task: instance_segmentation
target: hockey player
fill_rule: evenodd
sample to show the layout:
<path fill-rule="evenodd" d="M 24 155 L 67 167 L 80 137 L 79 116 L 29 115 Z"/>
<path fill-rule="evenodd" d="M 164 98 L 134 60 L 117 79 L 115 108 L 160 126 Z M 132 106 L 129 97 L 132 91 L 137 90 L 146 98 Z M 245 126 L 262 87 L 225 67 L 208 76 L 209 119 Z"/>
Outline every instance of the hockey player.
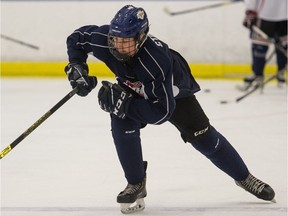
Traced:
<path fill-rule="evenodd" d="M 250 86 L 254 85 L 262 85 L 263 81 L 263 73 L 266 62 L 266 55 L 267 51 L 272 39 L 281 47 L 282 51 L 276 48 L 276 55 L 278 70 L 276 77 L 278 81 L 279 85 L 285 82 L 285 72 L 287 64 L 287 54 L 284 56 L 283 51 L 287 53 L 287 0 L 277 0 L 277 4 L 274 0 L 246 0 L 244 1 L 246 8 L 246 15 L 242 25 L 252 30 L 250 35 L 252 42 L 252 69 L 253 73 L 251 76 L 244 78 L 244 86 L 239 90 L 247 90 Z M 265 39 L 255 32 L 254 33 L 252 26 L 255 25 L 261 29 L 270 39 L 270 40 Z"/>
<path fill-rule="evenodd" d="M 146 187 L 146 172 L 147 162 L 143 161 L 140 136 L 140 129 L 149 124 L 159 125 L 168 121 L 178 129 L 184 142 L 189 142 L 196 149 L 209 159 L 213 164 L 234 179 L 237 185 L 243 188 L 260 199 L 272 201 L 275 195 L 273 189 L 267 184 L 258 179 L 251 174 L 240 156 L 225 137 L 212 126 L 197 100 L 194 94 L 201 89 L 191 74 L 188 64 L 179 53 L 169 48 L 167 44 L 152 35 L 148 35 L 149 25 L 147 15 L 144 9 L 128 5 L 119 10 L 109 25 L 95 26 L 97 25 L 84 26 L 73 32 L 67 39 L 69 62 L 65 69 L 69 80 L 73 88 L 78 87 L 80 96 L 86 96 L 97 84 L 97 77 L 89 76 L 86 62 L 89 53 L 106 64 L 115 75 L 118 82 L 114 84 L 104 80 L 98 94 L 98 100 L 101 108 L 110 114 L 111 120 L 112 134 L 118 156 L 128 182 L 127 186 L 117 197 L 117 202 L 121 204 L 121 213 L 130 213 L 143 210 L 145 206 L 143 198 L 147 196 Z"/>

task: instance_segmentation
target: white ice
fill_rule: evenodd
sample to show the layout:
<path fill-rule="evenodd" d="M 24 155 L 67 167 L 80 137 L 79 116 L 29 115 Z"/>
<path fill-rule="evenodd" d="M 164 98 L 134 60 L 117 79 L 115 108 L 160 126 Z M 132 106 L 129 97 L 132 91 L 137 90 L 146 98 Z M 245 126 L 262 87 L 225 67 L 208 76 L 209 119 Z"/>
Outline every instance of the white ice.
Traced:
<path fill-rule="evenodd" d="M 144 159 L 148 161 L 146 210 L 136 215 L 165 216 L 287 216 L 287 88 L 277 88 L 276 82 L 269 83 L 262 94 L 256 92 L 238 103 L 233 102 L 241 93 L 234 88 L 241 81 L 199 80 L 203 90 L 196 95 L 212 123 L 235 147 L 255 176 L 268 183 L 276 190 L 276 204 L 260 200 L 236 186 L 233 180 L 217 168 L 189 144 L 182 141 L 177 130 L 168 123 L 158 126 L 149 125 L 141 131 Z M 112 216 L 121 215 L 116 199 L 117 194 L 127 185 L 121 169 L 111 137 L 109 116 L 98 107 L 96 88 L 89 96 L 83 98 L 76 95 L 73 97 L 21 142 L 1 160 L 1 216 Z M 1 150 L 11 143 L 71 90 L 68 82 L 64 79 L 7 79 L 1 79 Z M 220 104 L 220 100 L 233 100 L 227 104 Z"/>

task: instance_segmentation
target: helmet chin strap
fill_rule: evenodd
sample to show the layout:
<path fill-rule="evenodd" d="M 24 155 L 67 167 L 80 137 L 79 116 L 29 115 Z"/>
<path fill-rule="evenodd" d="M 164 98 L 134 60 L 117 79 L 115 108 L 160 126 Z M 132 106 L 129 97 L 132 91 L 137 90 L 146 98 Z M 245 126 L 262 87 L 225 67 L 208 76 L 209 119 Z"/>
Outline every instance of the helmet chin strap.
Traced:
<path fill-rule="evenodd" d="M 143 34 L 139 35 L 138 40 L 136 38 L 135 40 L 136 46 L 135 44 L 136 51 L 134 55 L 135 55 L 147 39 L 147 34 L 145 33 L 141 33 Z"/>

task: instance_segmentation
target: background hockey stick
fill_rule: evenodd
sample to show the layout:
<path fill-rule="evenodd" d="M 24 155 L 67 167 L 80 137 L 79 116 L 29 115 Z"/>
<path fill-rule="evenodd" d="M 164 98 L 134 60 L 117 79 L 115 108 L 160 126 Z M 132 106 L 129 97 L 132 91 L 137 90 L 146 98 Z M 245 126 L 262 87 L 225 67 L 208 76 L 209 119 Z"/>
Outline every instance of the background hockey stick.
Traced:
<path fill-rule="evenodd" d="M 278 43 L 273 39 L 268 37 L 269 36 L 265 33 L 258 27 L 254 25 L 253 24 L 252 29 L 253 31 L 258 34 L 264 39 L 268 40 L 270 43 L 274 44 L 277 50 L 279 50 L 287 59 L 287 51 Z"/>
<path fill-rule="evenodd" d="M 39 47 L 25 42 L 19 40 L 2 34 L 0 34 L 1 38 L 5 39 L 9 41 L 12 41 L 13 42 L 21 45 L 24 46 L 37 50 L 39 50 Z"/>
<path fill-rule="evenodd" d="M 253 89 L 251 89 L 241 96 L 236 98 L 236 99 L 232 101 L 224 100 L 220 101 L 221 104 L 233 103 L 235 102 L 237 103 L 241 101 L 245 98 L 253 93 L 259 89 L 263 87 L 268 83 L 274 79 L 275 79 L 277 75 L 275 74 L 271 76 L 263 82 L 263 85 L 256 85 L 251 88 Z"/>
<path fill-rule="evenodd" d="M 264 86 L 271 81 L 276 78 L 276 76 L 278 75 L 274 74 L 264 81 L 262 86 L 261 85 L 257 85 L 253 86 L 253 88 L 249 91 L 247 92 L 243 95 L 237 98 L 236 97 L 236 102 L 239 102 L 254 92 L 258 89 L 262 87 Z"/>
<path fill-rule="evenodd" d="M 234 100 L 231 101 L 227 100 L 223 100 L 219 102 L 222 104 L 232 103 L 237 102 L 235 103 L 239 102 L 245 98 L 250 95 L 257 90 L 261 88 L 259 87 L 264 87 L 265 85 L 271 81 L 276 78 L 277 75 L 276 74 L 270 77 L 266 80 L 264 81 L 262 86 L 259 85 L 253 86 L 253 88 L 246 92 L 246 93 L 239 97 Z M 272 58 L 275 53 L 276 53 L 275 48 L 271 54 L 270 54 L 266 60 L 266 63 L 265 64 L 269 62 Z"/>
<path fill-rule="evenodd" d="M 1 159 L 7 154 L 18 144 L 24 139 L 32 132 L 42 123 L 49 117 L 57 110 L 66 102 L 73 96 L 77 93 L 78 89 L 77 87 L 72 90 L 63 98 L 47 112 L 42 116 L 33 124 L 24 132 L 15 140 L 3 150 L 1 151 L 0 155 L 0 159 Z"/>
<path fill-rule="evenodd" d="M 164 8 L 164 12 L 171 16 L 179 15 L 189 13 L 205 10 L 209 9 L 223 6 L 233 4 L 237 2 L 240 2 L 238 1 L 227 1 L 229 2 L 224 2 L 211 5 L 204 6 L 196 8 L 185 10 L 174 12 L 170 11 L 167 7 Z"/>

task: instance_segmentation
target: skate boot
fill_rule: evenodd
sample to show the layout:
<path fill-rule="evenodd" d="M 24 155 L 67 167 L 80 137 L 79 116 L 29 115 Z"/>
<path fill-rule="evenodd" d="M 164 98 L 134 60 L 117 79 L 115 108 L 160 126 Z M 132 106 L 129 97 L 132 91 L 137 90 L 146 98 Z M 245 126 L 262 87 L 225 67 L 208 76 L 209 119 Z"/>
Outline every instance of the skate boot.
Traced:
<path fill-rule="evenodd" d="M 283 70 L 278 71 L 276 77 L 276 78 L 278 82 L 278 87 L 283 87 L 281 86 L 285 85 L 286 81 L 285 74 L 285 69 L 281 69 Z"/>
<path fill-rule="evenodd" d="M 247 91 L 252 87 L 258 87 L 256 88 L 260 87 L 262 91 L 263 87 L 263 76 L 257 76 L 253 74 L 253 75 L 250 76 L 243 79 L 244 82 L 243 85 L 239 86 L 237 86 L 237 89 L 241 91 Z"/>
<path fill-rule="evenodd" d="M 275 193 L 273 189 L 267 184 L 258 179 L 251 174 L 249 173 L 248 177 L 245 180 L 241 181 L 235 181 L 237 185 L 241 187 L 250 193 L 254 195 L 258 198 L 261 199 L 268 201 L 276 202 L 274 198 L 275 197 Z"/>
<path fill-rule="evenodd" d="M 130 184 L 127 185 L 125 189 L 121 192 L 119 194 L 117 197 L 117 202 L 120 203 L 121 212 L 124 214 L 128 214 L 144 210 L 145 206 L 144 198 L 147 196 L 146 185 L 146 176 L 143 181 L 139 183 L 134 185 Z M 145 160 L 144 162 L 144 166 L 145 172 L 147 167 L 147 163 Z"/>

